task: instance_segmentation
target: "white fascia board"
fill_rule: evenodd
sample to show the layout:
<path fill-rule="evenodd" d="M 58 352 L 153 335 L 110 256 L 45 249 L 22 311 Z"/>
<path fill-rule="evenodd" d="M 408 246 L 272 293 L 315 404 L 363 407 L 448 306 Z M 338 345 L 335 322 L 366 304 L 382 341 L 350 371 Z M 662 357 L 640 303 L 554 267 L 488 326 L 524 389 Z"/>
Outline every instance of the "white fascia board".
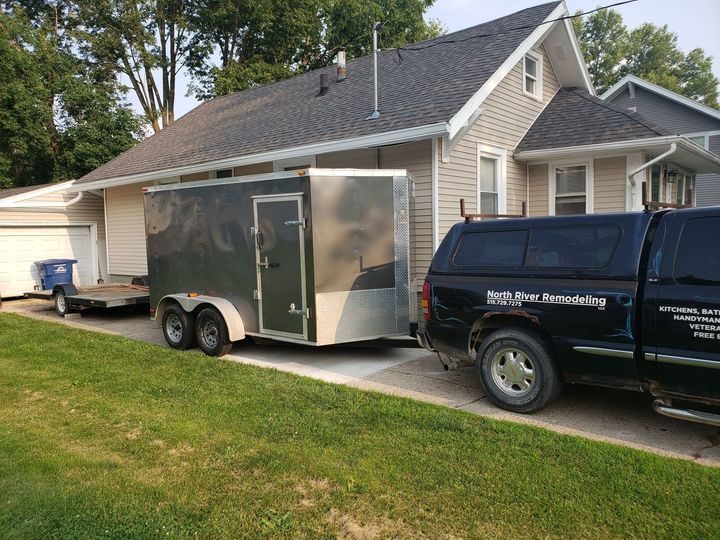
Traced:
<path fill-rule="evenodd" d="M 646 90 L 657 94 L 702 113 L 712 117 L 717 120 L 720 120 L 720 111 L 712 108 L 662 87 L 633 75 L 627 75 L 610 88 L 600 97 L 604 100 L 610 100 L 618 95 L 627 84 L 634 84 Z"/>
<path fill-rule="evenodd" d="M 234 158 L 230 158 L 197 164 L 123 176 L 77 184 L 71 188 L 71 192 L 99 189 L 125 185 L 168 177 L 186 175 L 216 169 L 222 169 L 290 158 L 393 144 L 428 138 L 447 133 L 449 128 L 446 122 L 431 124 L 383 133 L 313 144 L 255 154 Z"/>
<path fill-rule="evenodd" d="M 565 19 L 563 22 L 564 27 L 582 74 L 586 89 L 591 95 L 595 96 L 596 93 L 593 82 L 582 53 L 581 48 L 570 19 Z"/>
<path fill-rule="evenodd" d="M 583 154 L 589 154 L 643 150 L 652 147 L 666 146 L 674 143 L 686 150 L 720 167 L 720 156 L 713 153 L 701 147 L 684 137 L 680 136 L 665 136 L 661 137 L 587 145 L 535 150 L 514 153 L 514 158 L 522 162 L 536 163 L 552 159 L 575 156 Z"/>
<path fill-rule="evenodd" d="M 552 24 L 548 22 L 568 14 L 564 1 L 556 7 L 548 16 L 515 50 L 498 69 L 464 105 L 452 118 L 449 122 L 449 137 L 452 141 L 455 136 L 467 123 L 469 119 L 481 106 L 484 101 L 523 57 L 539 42 L 545 38 L 557 23 Z"/>
<path fill-rule="evenodd" d="M 6 198 L 0 199 L 0 205 L 4 206 L 12 206 L 12 203 L 18 202 L 34 198 L 40 196 L 54 193 L 65 190 L 74 184 L 75 180 L 68 181 L 55 184 L 42 188 L 25 192 L 12 196 Z"/>

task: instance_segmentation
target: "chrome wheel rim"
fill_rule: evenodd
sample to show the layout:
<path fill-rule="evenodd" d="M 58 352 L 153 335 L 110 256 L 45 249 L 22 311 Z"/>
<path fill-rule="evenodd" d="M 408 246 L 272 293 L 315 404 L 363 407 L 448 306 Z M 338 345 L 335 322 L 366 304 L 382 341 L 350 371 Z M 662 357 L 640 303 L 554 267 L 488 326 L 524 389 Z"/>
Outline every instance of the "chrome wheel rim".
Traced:
<path fill-rule="evenodd" d="M 168 316 L 166 320 L 165 326 L 166 334 L 170 340 L 174 343 L 179 343 L 183 337 L 183 333 L 182 324 L 179 316 L 173 313 Z"/>
<path fill-rule="evenodd" d="M 64 313 L 65 313 L 66 307 L 66 302 L 65 297 L 62 293 L 57 295 L 56 304 L 57 308 L 59 312 Z"/>
<path fill-rule="evenodd" d="M 201 332 L 202 338 L 208 348 L 214 348 L 218 345 L 219 341 L 218 330 L 217 326 L 213 320 L 209 320 L 204 322 L 201 326 Z"/>
<path fill-rule="evenodd" d="M 536 380 L 536 373 L 534 365 L 531 359 L 524 353 L 518 349 L 510 347 L 506 347 L 498 351 L 493 357 L 491 361 L 490 369 L 493 381 L 498 389 L 509 396 L 516 397 L 521 397 L 527 394 L 534 388 Z"/>

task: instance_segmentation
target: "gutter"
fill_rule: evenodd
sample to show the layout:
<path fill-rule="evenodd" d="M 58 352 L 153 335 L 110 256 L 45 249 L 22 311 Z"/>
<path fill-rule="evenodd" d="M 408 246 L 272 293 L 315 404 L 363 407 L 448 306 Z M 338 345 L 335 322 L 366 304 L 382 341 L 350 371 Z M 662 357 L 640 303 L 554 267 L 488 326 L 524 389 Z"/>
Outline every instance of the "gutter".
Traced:
<path fill-rule="evenodd" d="M 7 209 L 37 209 L 50 208 L 48 209 L 58 208 L 63 209 L 73 205 L 81 201 L 84 195 L 83 192 L 79 192 L 76 197 L 69 201 L 61 202 L 22 202 L 4 201 L 0 200 L 0 208 Z"/>
<path fill-rule="evenodd" d="M 217 169 L 221 169 L 298 157 L 302 157 L 342 151 L 396 144 L 431 138 L 449 133 L 450 129 L 448 122 L 436 123 L 377 134 L 367 135 L 345 139 L 276 150 L 234 158 L 229 158 L 184 166 L 169 168 L 123 176 L 119 176 L 86 182 L 76 182 L 69 191 L 78 192 L 125 185 L 171 177 L 186 175 Z"/>

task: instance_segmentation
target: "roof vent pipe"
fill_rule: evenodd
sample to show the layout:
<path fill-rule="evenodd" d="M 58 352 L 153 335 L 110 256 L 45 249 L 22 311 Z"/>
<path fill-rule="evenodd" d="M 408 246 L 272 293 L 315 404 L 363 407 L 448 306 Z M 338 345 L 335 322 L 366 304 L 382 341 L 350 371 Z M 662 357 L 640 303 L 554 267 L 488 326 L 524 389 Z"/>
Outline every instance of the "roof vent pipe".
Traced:
<path fill-rule="evenodd" d="M 320 74 L 320 91 L 318 95 L 319 96 L 321 96 L 327 94 L 329 90 L 329 78 L 327 73 L 324 73 Z"/>
<path fill-rule="evenodd" d="M 378 104 L 378 56 L 377 37 L 378 31 L 382 30 L 384 25 L 380 21 L 373 24 L 373 45 L 374 67 L 374 111 L 365 119 L 372 120 L 379 118 L 380 114 Z"/>
<path fill-rule="evenodd" d="M 345 49 L 340 49 L 337 54 L 337 82 L 344 81 L 347 77 L 346 56 Z"/>

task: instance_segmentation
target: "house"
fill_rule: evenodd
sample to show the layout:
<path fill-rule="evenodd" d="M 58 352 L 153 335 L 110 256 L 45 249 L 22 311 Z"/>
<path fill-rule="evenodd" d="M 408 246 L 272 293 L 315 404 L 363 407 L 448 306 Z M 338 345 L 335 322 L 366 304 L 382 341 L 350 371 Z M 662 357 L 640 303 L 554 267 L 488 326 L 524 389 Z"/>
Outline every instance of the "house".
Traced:
<path fill-rule="evenodd" d="M 629 111 L 597 98 L 572 28 L 565 2 L 553 1 L 419 44 L 378 53 L 379 117 L 373 119 L 373 60 L 371 55 L 348 62 L 346 79 L 331 66 L 275 83 L 204 102 L 169 127 L 76 181 L 68 190 L 78 193 L 90 190 L 104 194 L 108 274 L 114 282 L 147 273 L 142 191 L 143 186 L 176 182 L 201 181 L 309 167 L 406 169 L 413 176 L 415 197 L 411 218 L 411 261 L 413 277 L 420 286 L 434 252 L 447 230 L 459 220 L 459 198 L 465 198 L 468 213 L 519 214 L 525 202 L 531 215 L 638 210 L 642 207 L 641 184 L 672 154 L 672 163 L 687 172 L 720 172 L 720 158 L 683 137 L 669 133 Z"/>
<path fill-rule="evenodd" d="M 107 278 L 107 266 L 105 260 L 105 227 L 103 198 L 101 193 L 90 191 L 72 193 L 68 191 L 74 182 L 59 183 L 0 190 L 0 276 L 0 298 L 20 296 L 40 283 L 34 261 L 52 258 L 62 258 L 77 259 L 73 279 L 76 284 L 93 285 L 100 279 Z"/>
<path fill-rule="evenodd" d="M 673 134 L 683 135 L 702 147 L 720 155 L 720 111 L 632 75 L 627 75 L 603 94 L 602 98 L 623 108 L 640 114 Z M 675 187 L 663 183 L 663 179 L 668 175 L 654 175 L 653 191 L 656 196 L 676 202 L 681 200 L 682 182 L 689 174 L 682 175 L 683 170 L 668 159 L 669 170 L 671 174 L 668 178 L 675 180 Z M 697 185 L 697 206 L 720 205 L 720 174 L 699 174 L 696 179 Z M 673 170 L 679 174 L 673 179 L 672 174 Z"/>

